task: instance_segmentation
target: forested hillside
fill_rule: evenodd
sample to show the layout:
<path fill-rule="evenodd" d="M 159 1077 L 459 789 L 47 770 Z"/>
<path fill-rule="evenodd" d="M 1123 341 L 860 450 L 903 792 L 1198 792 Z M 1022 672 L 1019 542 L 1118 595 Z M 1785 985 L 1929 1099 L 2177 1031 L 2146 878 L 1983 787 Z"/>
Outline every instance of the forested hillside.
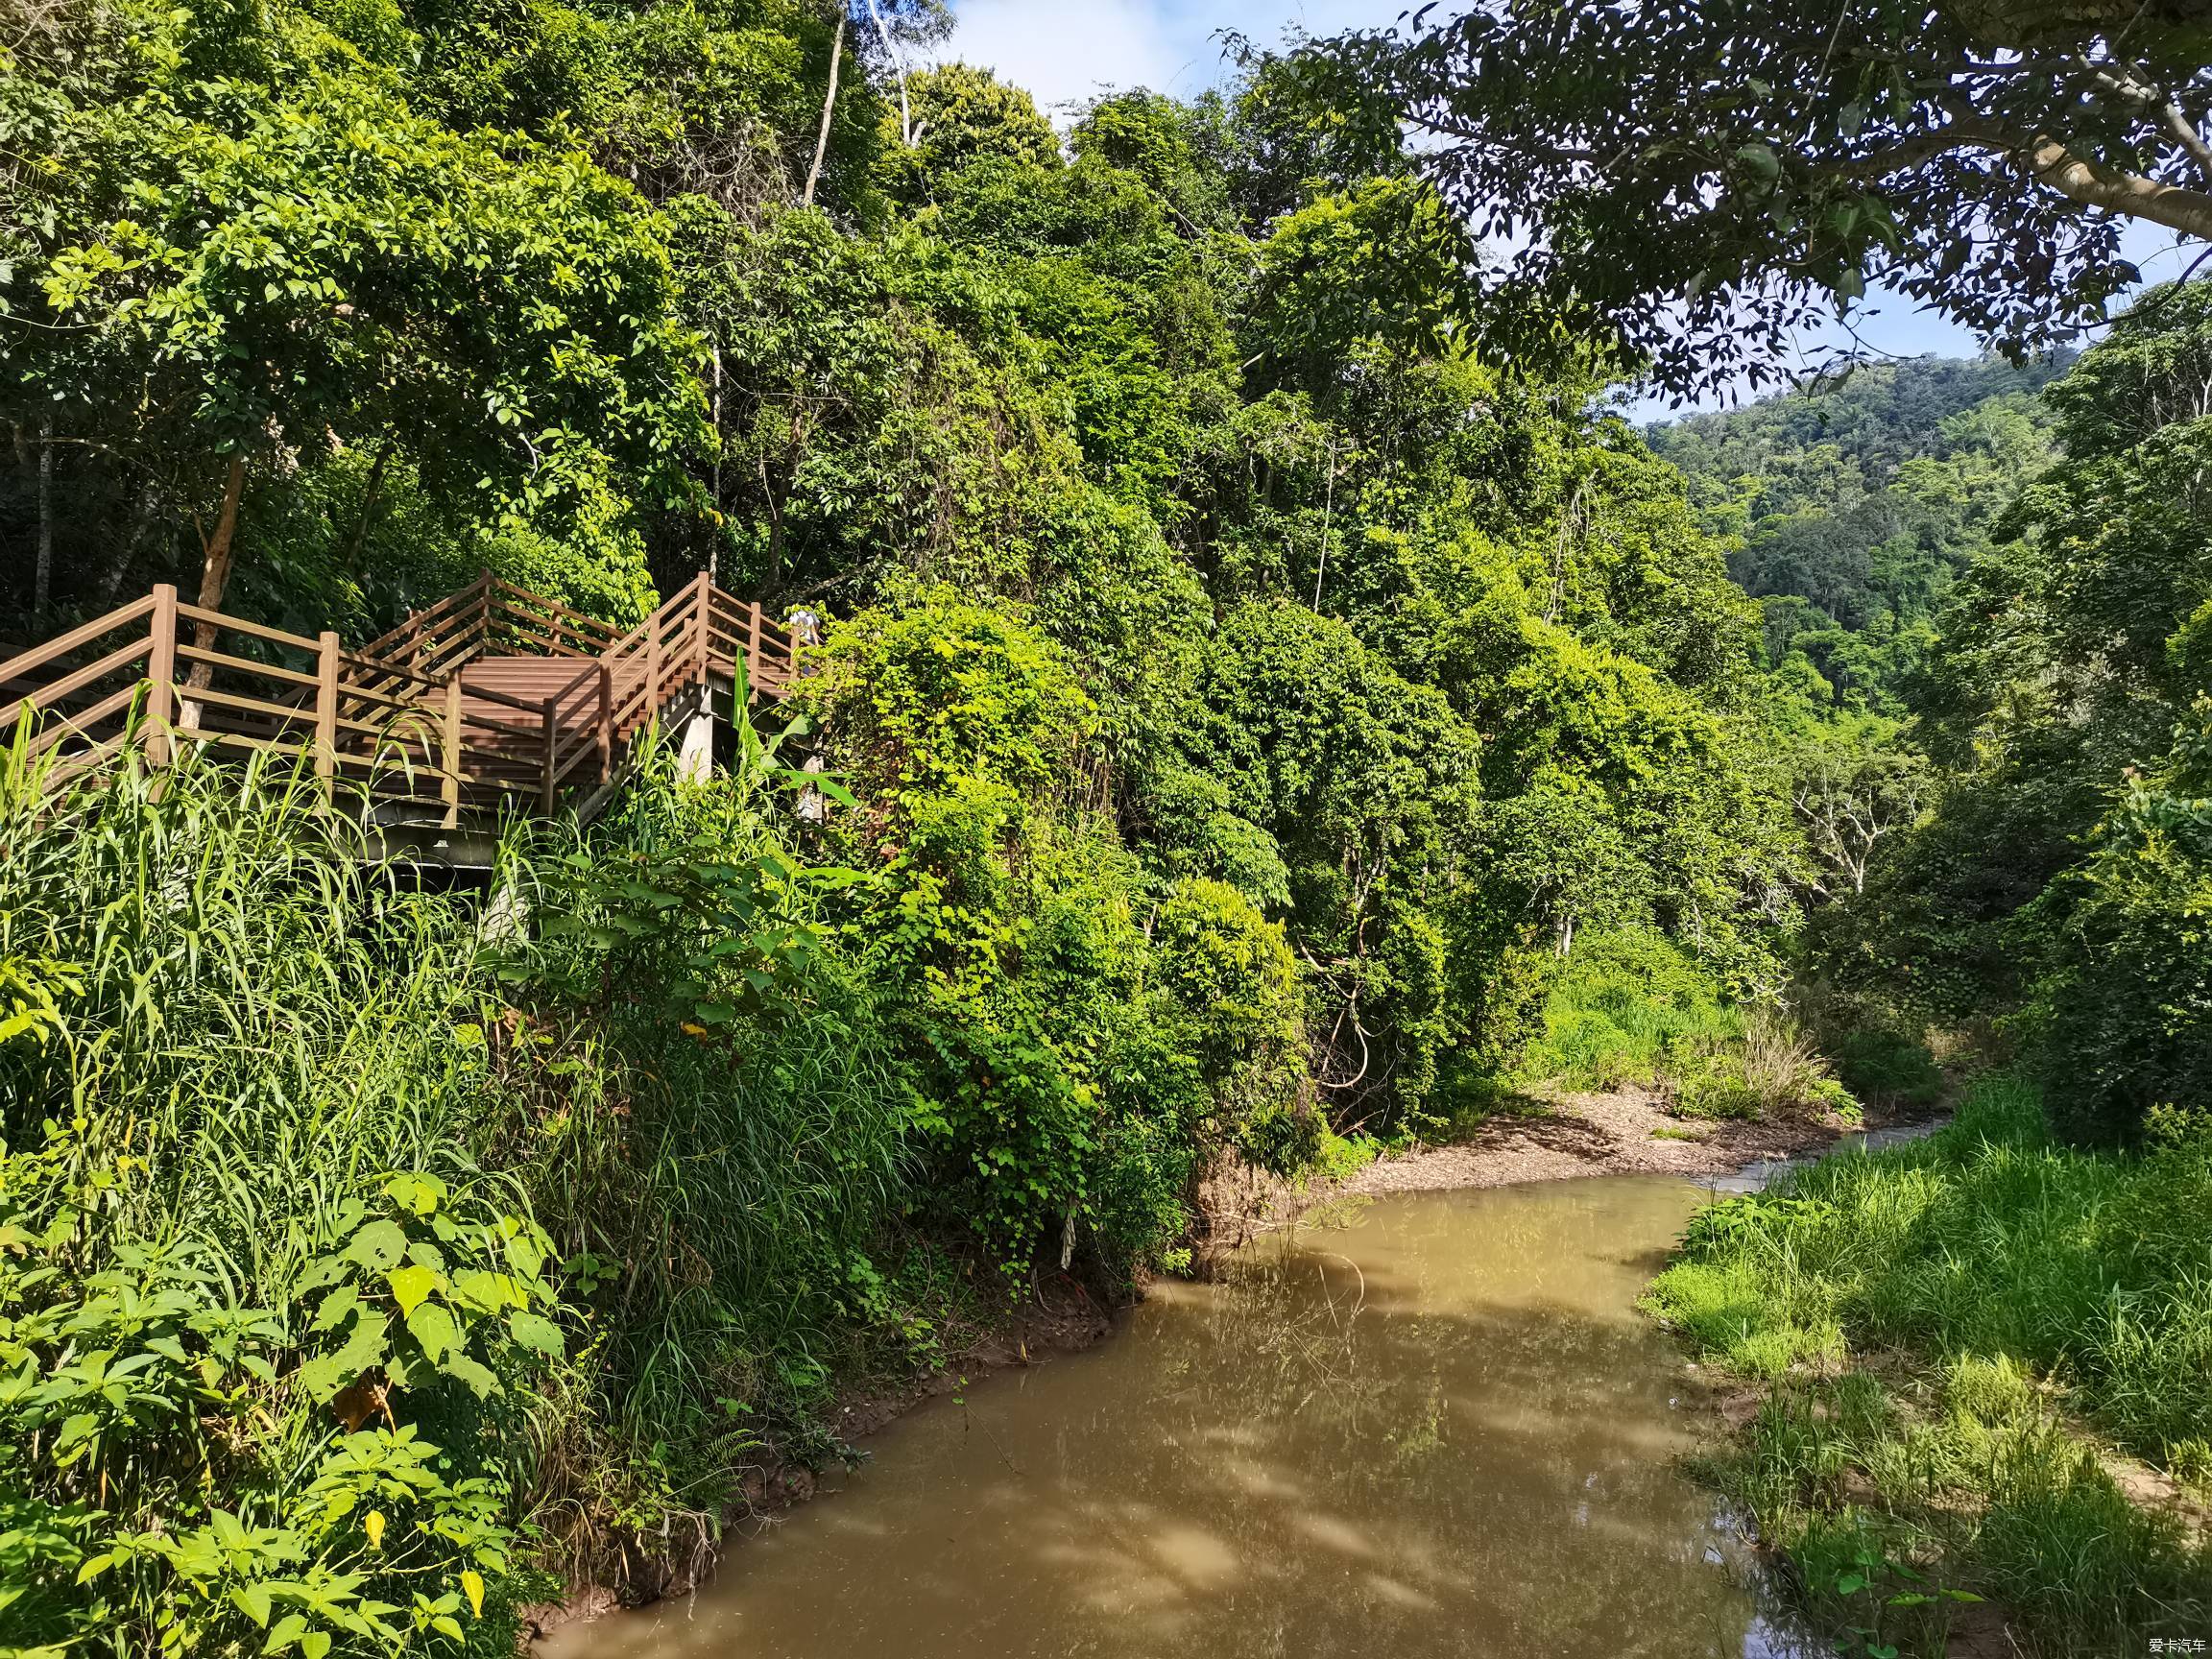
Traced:
<path fill-rule="evenodd" d="M 2204 308 L 2192 287 L 2142 307 L 2066 371 L 1922 363 L 1865 371 L 1837 391 L 1640 433 L 1612 412 L 1620 385 L 1689 371 L 1616 315 L 1483 296 L 1497 264 L 1440 161 L 1292 54 L 1192 101 L 1120 91 L 1054 131 L 1025 93 L 960 63 L 917 69 L 945 19 L 926 0 L 271 0 L 180 10 L 131 0 L 66 0 L 24 13 L 0 49 L 0 638 L 46 636 L 164 581 L 240 615 L 361 641 L 485 567 L 619 624 L 695 575 L 828 624 L 789 701 L 740 730 L 725 775 L 686 782 L 659 756 L 604 819 L 512 831 L 488 895 L 380 864 L 357 804 L 271 761 L 59 774 L 18 741 L 0 784 L 0 1642 L 49 1653 L 511 1651 L 524 1603 L 590 1578 L 649 1597 L 701 1565 L 755 1467 L 823 1468 L 842 1458 L 841 1391 L 948 1367 L 1048 1292 L 1108 1305 L 1204 1245 L 1206 1177 L 1235 1164 L 1298 1183 L 1572 1087 L 1644 1086 L 1683 1122 L 1937 1098 L 1930 1047 L 2019 1065 L 2085 1138 L 2187 1137 L 2205 1077 Z"/>
<path fill-rule="evenodd" d="M 221 1643 L 272 1622 L 303 1647 L 379 1650 L 414 1623 L 496 1645 L 533 1560 L 658 1583 L 678 1536 L 718 1524 L 745 1448 L 833 1456 L 818 1415 L 851 1377 L 945 1359 L 946 1337 L 1046 1272 L 1079 1273 L 1110 1298 L 1142 1269 L 1189 1262 L 1200 1176 L 1227 1151 L 1288 1175 L 1468 1115 L 1558 1070 L 1620 1071 L 1623 1031 L 1547 1002 L 1570 961 L 1670 974 L 1700 1046 L 1635 1052 L 1714 1113 L 1816 1098 L 1817 1067 L 1747 1081 L 1734 999 L 1781 983 L 1789 938 L 1834 861 L 1792 812 L 1791 759 L 1820 713 L 1762 700 L 1755 616 L 1672 469 L 1599 404 L 1604 353 L 1535 379 L 1457 350 L 1447 299 L 1473 249 L 1402 156 L 1351 171 L 1258 80 L 1187 105 L 1138 91 L 1095 103 L 1061 141 L 1023 94 L 958 64 L 895 78 L 907 22 L 793 0 L 699 7 L 273 6 L 189 12 L 84 0 L 36 14 L 0 76 L 11 459 L 0 480 L 12 632 L 48 632 L 164 579 L 243 614 L 365 637 L 484 565 L 618 623 L 694 572 L 831 623 L 789 732 L 838 775 L 827 828 L 797 820 L 764 755 L 709 794 L 652 792 L 574 845 L 518 840 L 513 867 L 544 928 L 519 954 L 451 902 L 388 897 L 280 780 L 234 801 L 218 778 L 89 794 L 41 818 L 36 765 L 14 775 L 5 962 L 22 1012 L 6 1061 L 10 1237 L 40 1243 L 9 1276 L 5 1364 L 40 1376 L 78 1328 L 150 1356 L 142 1407 L 59 1380 L 10 1399 L 7 1526 L 39 1639 L 139 1644 L 169 1620 Z M 293 1013 L 275 1050 L 224 1043 L 263 1019 L 262 985 Z M 325 900 L 252 905 L 256 859 Z M 137 869 L 199 893 L 188 913 L 143 907 Z M 365 1072 L 362 1020 L 406 1026 Z M 210 928 L 228 940 L 220 983 L 190 967 Z"/>
<path fill-rule="evenodd" d="M 1740 543 L 1729 555 L 1730 574 L 1762 604 L 1767 659 L 1778 664 L 1792 651 L 1803 652 L 1843 705 L 1889 714 L 1904 713 L 1908 683 L 1936 637 L 1935 624 L 1955 581 L 1990 544 L 1992 529 L 2028 479 L 2052 459 L 2051 416 L 2038 394 L 2067 361 L 2061 353 L 2017 369 L 2000 360 L 1922 359 L 1857 367 L 1839 385 L 1773 397 L 1748 406 L 1652 426 L 1647 435 L 1656 452 L 1684 470 L 1703 529 Z"/>

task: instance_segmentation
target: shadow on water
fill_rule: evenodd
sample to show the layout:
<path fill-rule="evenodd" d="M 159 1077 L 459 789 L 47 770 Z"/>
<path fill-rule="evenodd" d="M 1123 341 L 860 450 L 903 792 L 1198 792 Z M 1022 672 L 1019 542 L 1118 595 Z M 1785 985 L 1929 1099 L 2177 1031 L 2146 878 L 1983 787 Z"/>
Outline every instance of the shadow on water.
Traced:
<path fill-rule="evenodd" d="M 981 1653 L 1124 1656 L 1650 1654 L 1657 1659 L 1799 1652 L 1798 1644 L 1763 1616 L 1755 1568 L 1712 1503 L 1672 1466 L 1695 1436 L 1672 1394 L 1674 1353 L 1632 1310 L 1639 1287 L 1704 1192 L 1679 1180 L 1614 1178 L 1382 1199 L 1341 1228 L 1279 1238 L 1249 1249 L 1215 1284 L 1163 1286 L 1103 1348 L 976 1384 L 962 1405 L 941 1399 L 877 1437 L 874 1460 L 836 1490 L 732 1552 L 716 1583 L 695 1599 L 573 1630 L 546 1646 L 552 1654 L 755 1654 L 764 1659 L 920 1659 Z"/>

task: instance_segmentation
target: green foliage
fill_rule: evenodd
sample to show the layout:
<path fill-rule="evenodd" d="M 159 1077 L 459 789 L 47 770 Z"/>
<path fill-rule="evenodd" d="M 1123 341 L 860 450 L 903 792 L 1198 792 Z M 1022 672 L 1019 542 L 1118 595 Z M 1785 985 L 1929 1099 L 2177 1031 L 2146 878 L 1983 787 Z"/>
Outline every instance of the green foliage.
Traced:
<path fill-rule="evenodd" d="M 904 76 L 901 88 L 914 133 L 911 144 L 902 140 L 899 109 L 885 108 L 879 174 L 885 193 L 911 205 L 929 199 L 937 180 L 985 156 L 1043 167 L 1056 167 L 1061 159 L 1058 136 L 1026 92 L 997 80 L 989 71 L 952 61 Z"/>
<path fill-rule="evenodd" d="M 1187 878 L 1147 904 L 1136 863 L 1071 786 L 1092 731 L 1092 709 L 1058 650 L 1016 617 L 937 589 L 837 628 L 805 699 L 868 807 L 841 826 L 836 842 L 852 864 L 877 873 L 846 909 L 864 972 L 886 991 L 907 1066 L 914 1119 L 936 1145 L 937 1200 L 974 1228 L 1009 1268 L 1024 1268 L 1050 1243 L 1066 1267 L 1084 1223 L 1109 1273 L 1167 1245 L 1190 1223 L 1190 1204 L 1208 1151 L 1236 1137 L 1289 1166 L 1303 1160 L 1319 1129 L 1305 1100 L 1299 975 L 1280 932 L 1231 886 Z"/>
<path fill-rule="evenodd" d="M 1924 1109 L 1936 1105 L 1943 1094 L 1943 1077 L 1925 1041 L 1894 1030 L 1877 1028 L 1850 1031 L 1838 1040 L 1834 1055 L 1839 1078 L 1855 1096 L 1881 1104 Z"/>
<path fill-rule="evenodd" d="M 1295 49 L 1272 68 L 1309 124 L 1395 156 L 1407 127 L 1434 135 L 1420 163 L 1478 235 L 1509 251 L 1464 283 L 1467 325 L 1499 358 L 1553 363 L 1598 337 L 1680 397 L 1746 376 L 1755 384 L 1782 377 L 1811 322 L 1848 314 L 1878 282 L 1959 322 L 2014 359 L 2105 321 L 2108 305 L 2139 278 L 2120 239 L 2129 219 L 2212 235 L 2212 204 L 2161 205 L 2196 180 L 2202 139 L 2189 119 L 2164 117 L 2201 97 L 2209 71 L 2187 12 L 2161 10 L 2139 30 L 2093 6 L 1987 3 L 1938 8 L 1859 0 L 1840 10 L 1807 0 L 1764 0 L 1756 6 L 1689 5 L 1657 16 L 1602 6 L 1509 1 L 1469 12 L 1435 10 Z M 2129 62 L 2131 79 L 2080 71 L 2081 59 Z M 2034 156 L 2025 172 L 2005 157 Z"/>
<path fill-rule="evenodd" d="M 2101 1465 L 2080 1418 L 2140 1455 L 2187 1468 L 2212 1407 L 2203 1377 L 2206 1143 L 2183 1125 L 2150 1155 L 2115 1159 L 2054 1147 L 2033 1091 L 1999 1077 L 1963 1100 L 1957 1120 L 1928 1140 L 1873 1153 L 1834 1156 L 1771 1191 L 1719 1203 L 1695 1217 L 1679 1257 L 1653 1285 L 1647 1304 L 1703 1354 L 1771 1386 L 1741 1447 L 1714 1470 L 1800 1567 L 1815 1606 L 1833 1624 L 1862 1623 L 1911 1652 L 1942 1652 L 1943 1626 L 1926 1579 L 1992 1596 L 2019 1611 L 2033 1652 L 2128 1652 L 2152 1636 L 2189 1631 L 2212 1603 L 2212 1560 L 2171 1513 L 2137 1506 Z M 1848 1569 L 1870 1547 L 1894 1581 L 1874 1602 L 1858 1592 L 1880 1575 Z M 1905 1355 L 1875 1371 L 1849 1369 L 1854 1356 Z"/>
<path fill-rule="evenodd" d="M 2003 1017 L 2069 1132 L 2106 1141 L 2134 1135 L 2150 1108 L 2201 1100 L 2204 989 L 2198 971 L 2203 861 L 2201 672 L 2192 653 L 2206 582 L 2205 537 L 2187 504 L 2207 434 L 2198 410 L 2209 314 L 2203 298 L 2182 289 L 2155 291 L 2045 392 L 2064 457 L 2029 482 L 2001 530 L 2009 539 L 1960 581 L 1940 649 L 1923 683 L 1918 740 L 1937 764 L 1930 812 L 1869 859 L 1862 891 L 1818 931 L 1815 960 L 1844 988 L 1897 998 L 1911 1021 Z"/>
<path fill-rule="evenodd" d="M 1742 1020 L 1711 974 L 1666 937 L 1647 929 L 1627 929 L 1588 938 L 1552 974 L 1543 1010 L 1543 1031 L 1523 1056 L 1519 1069 L 1530 1083 L 1556 1082 L 1572 1088 L 1608 1090 L 1625 1082 L 1657 1083 L 1674 1056 L 1688 1054 L 1699 1046 L 1717 1046 L 1742 1035 Z"/>
<path fill-rule="evenodd" d="M 333 466 L 426 499 L 445 524 L 508 540 L 561 539 L 601 565 L 640 564 L 638 510 L 682 493 L 681 457 L 703 441 L 702 404 L 662 228 L 639 196 L 574 151 L 484 130 L 464 135 L 420 114 L 390 77 L 369 73 L 331 28 L 295 8 L 210 16 L 130 8 L 58 13 L 61 36 L 12 87 L 1 117 L 28 166 L 12 174 L 11 222 L 25 227 L 0 284 L 0 312 L 36 344 L 12 361 L 10 406 L 89 456 L 76 485 L 98 495 L 120 486 L 98 457 L 123 457 L 141 476 L 132 542 L 143 541 L 158 513 L 210 515 L 233 459 L 244 462 L 247 502 L 306 529 L 293 481 Z M 308 586 L 405 586 L 360 567 L 378 489 L 365 486 L 346 520 L 320 525 Z M 281 607 L 285 570 L 248 555 L 262 607 Z"/>
<path fill-rule="evenodd" d="M 1990 550 L 1992 533 L 2026 481 L 2052 459 L 2050 410 L 2039 397 L 2066 361 L 2056 356 L 2018 370 L 1998 360 L 1930 359 L 1860 368 L 1833 387 L 1816 383 L 1737 409 L 1651 426 L 1647 435 L 1656 452 L 1683 469 L 1704 527 L 1734 541 L 1730 571 L 1763 605 L 1767 661 L 1778 666 L 1798 652 L 1825 684 L 1821 700 L 1897 715 L 1936 639 L 1934 624 L 1959 576 Z"/>

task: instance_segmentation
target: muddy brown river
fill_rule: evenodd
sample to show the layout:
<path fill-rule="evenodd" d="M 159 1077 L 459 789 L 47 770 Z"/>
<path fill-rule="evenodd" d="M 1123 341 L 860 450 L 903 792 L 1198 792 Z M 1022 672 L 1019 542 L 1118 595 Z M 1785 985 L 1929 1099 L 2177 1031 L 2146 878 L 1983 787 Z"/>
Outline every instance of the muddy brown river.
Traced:
<path fill-rule="evenodd" d="M 1216 1284 L 1159 1286 L 1114 1337 L 1089 1352 L 989 1378 L 922 1407 L 871 1439 L 869 1462 L 729 1553 L 716 1580 L 697 1597 L 568 1629 L 540 1648 L 550 1659 L 619 1655 L 789 1659 L 975 1659 L 979 1656 L 1251 1659 L 1304 1656 L 1785 1655 L 1813 1652 L 1768 1612 L 1756 1567 L 1713 1500 L 1673 1466 L 1695 1438 L 1675 1350 L 1632 1306 L 1686 1217 L 1712 1194 L 1675 1178 L 1618 1176 L 1478 1191 L 1384 1197 L 1332 1225 L 1270 1238 L 1244 1251 Z"/>

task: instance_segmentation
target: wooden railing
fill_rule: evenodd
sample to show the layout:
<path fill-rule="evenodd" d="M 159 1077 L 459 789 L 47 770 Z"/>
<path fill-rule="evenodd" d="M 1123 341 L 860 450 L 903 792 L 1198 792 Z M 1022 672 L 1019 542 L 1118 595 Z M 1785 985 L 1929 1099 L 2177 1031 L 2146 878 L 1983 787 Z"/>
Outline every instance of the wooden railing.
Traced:
<path fill-rule="evenodd" d="M 506 653 L 597 656 L 620 638 L 619 629 L 485 572 L 475 583 L 423 609 L 363 648 L 363 654 L 434 676 L 472 657 Z"/>
<path fill-rule="evenodd" d="M 548 738 L 540 788 L 542 801 L 554 801 L 581 776 L 604 785 L 613 780 L 624 738 L 685 691 L 726 678 L 755 696 L 780 696 L 795 674 L 789 634 L 766 620 L 757 602 L 741 602 L 712 586 L 703 573 L 552 694 L 544 705 Z"/>
<path fill-rule="evenodd" d="M 720 685 L 738 695 L 779 696 L 794 675 L 789 636 L 760 611 L 712 587 L 702 574 L 627 634 L 488 575 L 357 651 L 327 631 L 313 638 L 187 604 L 168 586 L 0 664 L 0 741 L 29 715 L 33 754 L 60 750 L 49 776 L 62 779 L 134 741 L 159 765 L 186 743 L 216 751 L 309 751 L 317 774 L 360 787 L 387 818 L 457 826 L 464 812 L 557 811 L 573 797 L 596 804 L 626 772 L 637 735 L 686 699 L 703 709 Z M 548 697 L 517 696 L 469 670 L 484 657 L 574 660 L 578 671 Z"/>

